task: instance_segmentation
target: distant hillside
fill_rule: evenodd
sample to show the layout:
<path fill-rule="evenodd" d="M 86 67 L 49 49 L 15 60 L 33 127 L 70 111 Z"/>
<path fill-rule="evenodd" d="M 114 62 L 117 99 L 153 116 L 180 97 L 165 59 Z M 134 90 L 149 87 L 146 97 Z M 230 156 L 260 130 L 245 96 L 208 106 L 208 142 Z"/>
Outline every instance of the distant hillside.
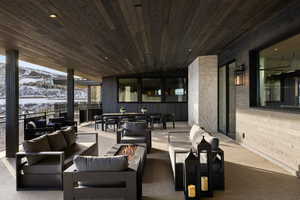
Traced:
<path fill-rule="evenodd" d="M 55 85 L 52 81 L 56 78 L 67 78 L 61 75 L 52 73 L 45 71 L 27 68 L 20 66 L 19 73 L 19 85 L 20 89 L 19 92 L 20 98 L 25 97 L 36 97 L 59 98 L 66 98 L 66 87 L 61 85 Z M 0 97 L 5 97 L 5 64 L 0 62 Z M 75 88 L 75 98 L 79 98 L 79 99 L 87 97 L 87 90 L 83 88 Z"/>

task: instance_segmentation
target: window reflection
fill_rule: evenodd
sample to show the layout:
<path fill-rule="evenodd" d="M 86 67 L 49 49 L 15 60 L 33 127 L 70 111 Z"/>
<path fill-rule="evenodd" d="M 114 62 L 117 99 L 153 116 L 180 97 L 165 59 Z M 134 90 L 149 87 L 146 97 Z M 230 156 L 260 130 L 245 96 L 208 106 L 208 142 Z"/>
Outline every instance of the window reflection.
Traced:
<path fill-rule="evenodd" d="M 184 78 L 167 78 L 165 82 L 165 94 L 166 102 L 183 102 L 187 101 L 186 88 L 186 79 Z"/>
<path fill-rule="evenodd" d="M 297 35 L 274 45 L 259 52 L 259 64 L 258 68 L 259 80 L 259 102 L 261 106 L 270 107 L 290 108 L 297 107 L 299 108 L 300 100 L 299 101 L 300 85 L 300 47 L 299 49 L 300 41 L 300 35 Z"/>
<path fill-rule="evenodd" d="M 130 79 L 124 78 L 118 80 L 119 87 L 119 102 L 137 102 L 138 100 L 138 79 Z"/>
<path fill-rule="evenodd" d="M 145 79 L 142 79 L 142 101 L 145 102 L 161 102 L 161 94 L 162 96 L 161 87 L 161 79 L 149 78 Z"/>

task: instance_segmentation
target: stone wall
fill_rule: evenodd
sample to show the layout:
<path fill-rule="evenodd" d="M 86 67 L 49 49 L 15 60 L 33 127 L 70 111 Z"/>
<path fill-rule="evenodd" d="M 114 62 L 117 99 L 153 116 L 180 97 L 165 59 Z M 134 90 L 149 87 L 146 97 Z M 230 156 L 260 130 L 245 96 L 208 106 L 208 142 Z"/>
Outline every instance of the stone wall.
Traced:
<path fill-rule="evenodd" d="M 190 127 L 191 125 L 199 123 L 199 58 L 197 58 L 189 65 L 188 70 L 188 120 Z"/>
<path fill-rule="evenodd" d="M 189 99 L 188 97 L 189 124 L 191 125 L 196 123 L 204 127 L 209 131 L 213 132 L 217 132 L 217 121 L 218 114 L 217 110 L 218 106 L 218 61 L 217 63 L 218 57 L 213 55 L 211 56 L 201 56 L 197 58 L 190 64 L 189 69 Z"/>

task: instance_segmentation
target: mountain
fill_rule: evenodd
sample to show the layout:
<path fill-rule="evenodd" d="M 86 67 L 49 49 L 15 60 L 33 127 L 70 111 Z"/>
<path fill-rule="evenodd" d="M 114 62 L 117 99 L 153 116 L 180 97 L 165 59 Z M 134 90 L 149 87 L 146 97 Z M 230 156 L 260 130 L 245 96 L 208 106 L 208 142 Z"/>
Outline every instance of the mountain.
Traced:
<path fill-rule="evenodd" d="M 47 71 L 32 69 L 27 67 L 19 66 L 19 101 L 20 113 L 27 112 L 38 112 L 46 110 L 53 107 L 54 104 L 65 104 L 67 97 L 67 90 L 65 85 L 60 85 L 54 84 L 54 79 L 58 78 L 61 79 L 67 77 L 60 74 L 52 73 Z M 0 62 L 0 116 L 5 112 L 5 64 Z M 75 100 L 85 101 L 87 98 L 87 88 L 80 88 L 76 87 L 74 92 L 75 96 Z"/>
<path fill-rule="evenodd" d="M 53 82 L 54 79 L 59 78 L 65 78 L 67 77 L 59 74 L 51 73 L 46 71 L 27 68 L 20 66 L 19 71 L 19 94 L 20 98 L 24 97 L 28 98 L 29 97 L 36 97 L 59 98 L 66 98 L 66 86 L 62 85 L 55 85 Z M 5 98 L 5 64 L 0 62 L 0 96 Z M 84 88 L 75 88 L 75 99 L 83 99 L 87 97 L 87 90 Z"/>

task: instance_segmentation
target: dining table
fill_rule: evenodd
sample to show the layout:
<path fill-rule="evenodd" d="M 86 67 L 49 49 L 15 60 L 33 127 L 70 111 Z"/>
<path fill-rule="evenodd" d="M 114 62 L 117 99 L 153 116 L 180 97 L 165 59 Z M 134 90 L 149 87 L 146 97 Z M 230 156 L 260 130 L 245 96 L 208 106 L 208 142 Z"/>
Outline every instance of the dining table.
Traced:
<path fill-rule="evenodd" d="M 104 122 L 104 118 L 107 117 L 114 117 L 120 119 L 128 117 L 145 116 L 161 116 L 161 113 L 150 113 L 134 112 L 126 112 L 122 113 L 120 112 L 116 112 L 114 113 L 104 113 L 101 115 L 102 119 L 103 122 Z M 104 130 L 104 123 L 101 124 L 103 125 L 101 126 L 102 130 L 103 132 Z"/>
<path fill-rule="evenodd" d="M 116 112 L 114 113 L 103 113 L 102 116 L 102 121 L 104 121 L 104 118 L 107 117 L 112 117 L 120 119 L 127 117 L 143 116 L 147 115 L 145 113 L 137 112 L 126 112 L 122 113 L 120 112 Z M 104 123 L 103 122 L 101 127 L 103 132 L 104 130 Z"/>

